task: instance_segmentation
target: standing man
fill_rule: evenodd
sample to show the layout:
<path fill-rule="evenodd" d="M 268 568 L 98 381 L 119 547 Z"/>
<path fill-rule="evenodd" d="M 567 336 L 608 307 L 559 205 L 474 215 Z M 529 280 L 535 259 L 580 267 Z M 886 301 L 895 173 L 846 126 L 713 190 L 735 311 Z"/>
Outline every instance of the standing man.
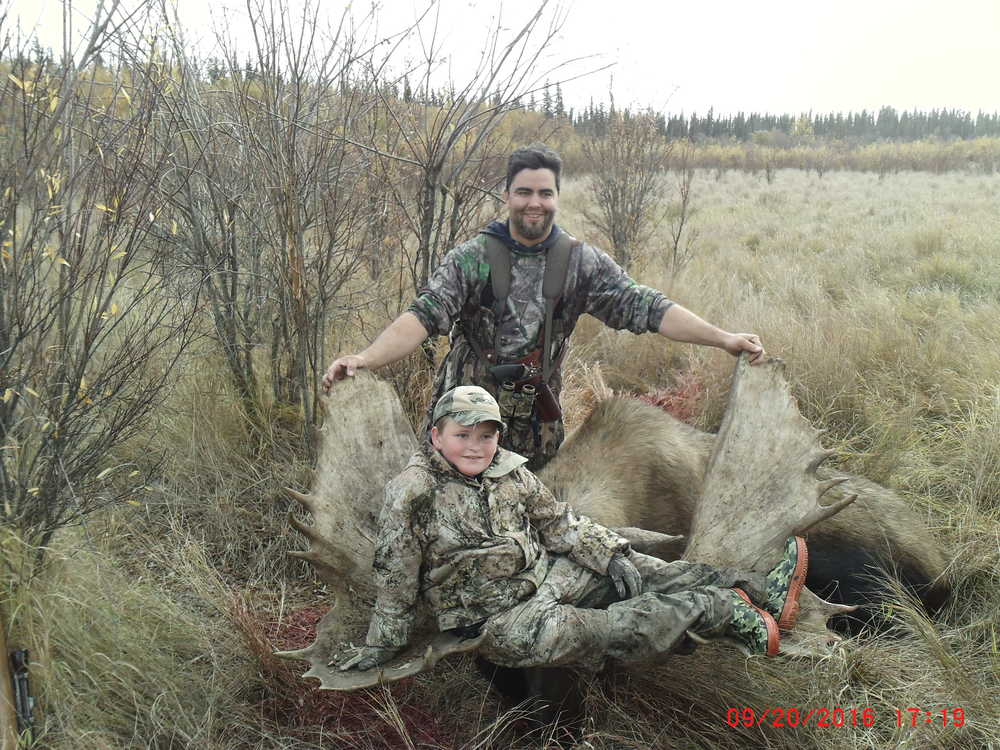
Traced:
<path fill-rule="evenodd" d="M 558 403 L 561 384 L 560 367 L 568 350 L 569 338 L 581 313 L 589 313 L 614 329 L 627 329 L 635 333 L 654 332 L 676 341 L 715 346 L 735 355 L 747 351 L 752 365 L 763 360 L 764 350 L 756 334 L 724 332 L 661 294 L 632 280 L 607 254 L 590 245 L 576 241 L 555 224 L 562 163 L 557 153 L 538 143 L 510 154 L 503 197 L 507 205 L 508 221 L 496 221 L 446 255 L 414 302 L 361 353 L 337 357 L 323 377 L 324 390 L 360 369 L 374 369 L 406 357 L 430 335 L 449 335 L 451 348 L 437 373 L 431 406 L 449 389 L 466 384 L 480 385 L 496 397 L 508 427 L 501 445 L 529 458 L 529 469 L 538 470 L 554 456 L 565 435 Z"/>

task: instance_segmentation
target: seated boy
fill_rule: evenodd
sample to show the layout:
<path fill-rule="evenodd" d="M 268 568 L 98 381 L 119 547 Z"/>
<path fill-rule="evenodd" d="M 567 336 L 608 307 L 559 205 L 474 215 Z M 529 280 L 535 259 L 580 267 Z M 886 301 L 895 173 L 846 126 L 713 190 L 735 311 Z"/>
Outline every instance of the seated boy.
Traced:
<path fill-rule="evenodd" d="M 731 637 L 754 653 L 773 655 L 779 651 L 779 629 L 791 629 L 798 611 L 797 597 L 805 580 L 807 557 L 804 539 L 789 538 L 785 558 L 766 577 L 684 561 L 667 562 L 631 551 L 627 541 L 608 529 L 574 513 L 525 468 L 526 458 L 497 446 L 503 426 L 497 401 L 485 390 L 475 386 L 460 386 L 444 394 L 434 408 L 431 440 L 386 487 L 374 560 L 377 597 L 365 644 L 339 667 L 367 670 L 389 661 L 409 640 L 419 595 L 429 604 L 441 630 L 455 629 L 470 636 L 484 633 L 479 652 L 492 663 L 510 667 L 570 665 L 597 670 L 608 656 L 627 662 L 647 660 L 673 650 L 689 630 L 704 637 Z"/>

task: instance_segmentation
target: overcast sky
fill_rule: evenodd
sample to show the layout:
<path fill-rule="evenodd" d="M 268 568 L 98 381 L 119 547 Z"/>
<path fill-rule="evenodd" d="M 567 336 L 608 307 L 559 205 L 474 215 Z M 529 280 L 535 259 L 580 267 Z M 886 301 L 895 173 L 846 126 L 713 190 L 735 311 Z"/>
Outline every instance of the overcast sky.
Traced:
<path fill-rule="evenodd" d="M 547 65 L 586 54 L 597 56 L 573 71 L 614 63 L 614 68 L 563 86 L 568 105 L 583 106 L 590 99 L 605 101 L 612 86 L 618 103 L 675 112 L 767 111 L 781 113 L 872 110 L 888 104 L 899 109 L 955 108 L 975 111 L 1000 111 L 1000 0 L 838 0 L 830 3 L 801 0 L 678 2 L 671 0 L 579 0 L 561 3 L 566 18 L 559 36 L 546 51 Z M 441 0 L 441 33 L 455 80 L 477 59 L 490 24 L 501 7 L 504 26 L 515 27 L 538 5 L 530 0 Z M 211 51 L 214 25 L 222 25 L 238 37 L 246 33 L 244 0 L 171 0 L 196 46 Z M 35 28 L 47 47 L 61 45 L 62 13 L 60 0 L 0 0 L 0 6 L 8 9 L 7 31 L 19 16 L 22 30 Z M 377 13 L 380 34 L 405 27 L 426 4 L 418 0 L 383 0 Z M 97 0 L 73 0 L 78 19 L 90 14 Z M 322 0 L 322 6 L 335 18 L 345 5 L 339 0 Z M 354 2 L 354 13 L 371 3 Z"/>

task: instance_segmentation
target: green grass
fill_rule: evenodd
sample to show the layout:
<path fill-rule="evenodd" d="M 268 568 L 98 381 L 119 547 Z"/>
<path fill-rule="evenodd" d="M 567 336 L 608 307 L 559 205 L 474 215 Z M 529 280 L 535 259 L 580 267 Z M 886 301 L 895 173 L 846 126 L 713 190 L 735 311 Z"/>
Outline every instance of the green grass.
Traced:
<path fill-rule="evenodd" d="M 698 232 L 694 258 L 675 279 L 667 273 L 665 223 L 644 249 L 632 274 L 724 328 L 760 333 L 770 354 L 784 358 L 802 413 L 820 427 L 842 466 L 900 490 L 949 551 L 955 598 L 938 620 L 930 623 L 901 595 L 893 610 L 901 636 L 852 641 L 830 658 L 817 662 L 749 660 L 722 648 L 707 648 L 647 670 L 619 671 L 590 685 L 590 740 L 597 748 L 1000 748 L 1000 544 L 1000 215 L 996 210 L 1000 175 L 811 173 L 779 170 L 773 182 L 743 173 L 697 174 L 691 224 Z M 172 399 L 128 458 L 161 463 L 160 481 L 139 507 L 125 506 L 89 523 L 86 535 L 64 533 L 52 567 L 4 600 L 12 646 L 29 645 L 42 734 L 38 748 L 132 748 L 511 747 L 525 727 L 518 712 L 503 712 L 466 659 L 456 659 L 391 691 L 318 704 L 309 686 L 267 655 L 283 625 L 303 606 L 326 603 L 326 590 L 285 554 L 303 544 L 287 526 L 281 486 L 308 484 L 307 468 L 288 442 L 298 429 L 290 415 L 274 414 L 268 435 L 251 436 L 218 363 L 202 355 L 187 364 Z M 578 403 L 588 368 L 599 362 L 608 384 L 617 389 L 692 394 L 699 426 L 713 430 L 721 419 L 733 361 L 725 353 L 607 330 L 592 320 L 581 322 L 566 373 L 567 405 Z M 872 727 L 731 728 L 724 721 L 727 707 L 872 708 L 878 719 Z M 964 708 L 966 727 L 896 727 L 894 708 Z M 582 216 L 583 181 L 565 180 L 560 223 L 582 237 L 591 234 Z M 414 417 L 430 383 L 405 363 L 391 371 Z M 336 348 L 353 349 L 387 321 L 366 319 L 358 329 L 335 331 Z M 550 728 L 543 728 L 517 746 L 541 747 Z"/>

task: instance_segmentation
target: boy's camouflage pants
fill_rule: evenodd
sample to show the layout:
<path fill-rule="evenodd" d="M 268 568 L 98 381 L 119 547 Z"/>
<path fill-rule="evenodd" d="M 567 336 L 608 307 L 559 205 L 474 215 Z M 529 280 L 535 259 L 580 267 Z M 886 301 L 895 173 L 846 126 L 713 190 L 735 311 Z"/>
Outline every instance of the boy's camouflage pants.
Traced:
<path fill-rule="evenodd" d="M 607 655 L 626 662 L 648 660 L 669 652 L 684 636 L 688 629 L 706 637 L 720 637 L 732 619 L 732 598 L 728 588 L 744 581 L 748 575 L 685 561 L 666 562 L 633 552 L 630 558 L 642 576 L 642 594 L 598 609 L 617 598 L 609 578 L 595 573 L 562 556 L 551 556 L 549 572 L 534 596 L 510 610 L 487 619 L 485 627 L 486 636 L 479 649 L 483 657 L 496 664 L 511 667 L 573 665 L 597 671 Z"/>

